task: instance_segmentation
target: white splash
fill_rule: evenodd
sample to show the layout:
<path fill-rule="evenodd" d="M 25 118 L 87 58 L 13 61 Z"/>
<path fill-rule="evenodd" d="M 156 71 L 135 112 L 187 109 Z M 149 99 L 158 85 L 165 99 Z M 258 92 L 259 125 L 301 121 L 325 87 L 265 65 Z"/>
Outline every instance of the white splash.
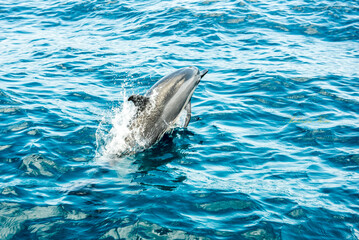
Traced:
<path fill-rule="evenodd" d="M 96 132 L 97 155 L 97 159 L 101 161 L 107 161 L 115 156 L 125 152 L 129 150 L 129 146 L 126 141 L 126 137 L 130 134 L 129 124 L 136 112 L 136 107 L 132 103 L 127 101 L 127 97 L 124 91 L 121 103 L 119 108 L 113 108 L 110 112 L 105 114 Z"/>
<path fill-rule="evenodd" d="M 137 110 L 133 103 L 127 100 L 126 92 L 123 92 L 119 108 L 114 108 L 110 111 L 104 114 L 104 116 L 96 132 L 96 145 L 97 143 L 96 159 L 101 162 L 109 162 L 123 155 L 136 153 L 144 150 L 148 144 L 141 133 L 144 129 L 140 128 L 129 128 L 130 124 L 136 114 Z M 172 127 L 170 127 L 168 132 L 171 132 L 175 128 L 180 128 L 184 126 L 187 113 L 184 108 L 178 117 Z"/>

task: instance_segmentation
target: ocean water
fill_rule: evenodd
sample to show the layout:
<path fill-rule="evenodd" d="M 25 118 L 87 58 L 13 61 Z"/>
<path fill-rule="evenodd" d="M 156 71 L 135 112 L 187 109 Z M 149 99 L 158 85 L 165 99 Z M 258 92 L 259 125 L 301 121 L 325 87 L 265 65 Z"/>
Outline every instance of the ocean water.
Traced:
<path fill-rule="evenodd" d="M 261 239 L 359 239 L 359 8 L 359 2 L 355 0 L 235 0 L 227 1 L 205 0 L 160 1 L 32 0 L 0 1 L 0 239 Z M 147 151 L 116 158 L 108 156 L 120 149 L 125 127 L 134 109 L 126 100 L 131 94 L 143 94 L 164 75 L 186 66 L 210 69 L 194 93 L 192 100 L 192 119 L 187 129 L 179 127 Z"/>

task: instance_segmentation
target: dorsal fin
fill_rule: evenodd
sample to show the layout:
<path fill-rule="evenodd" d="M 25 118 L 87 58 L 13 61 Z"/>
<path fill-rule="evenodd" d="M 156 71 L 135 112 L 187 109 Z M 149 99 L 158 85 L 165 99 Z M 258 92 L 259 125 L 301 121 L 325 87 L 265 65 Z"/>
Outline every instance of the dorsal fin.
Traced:
<path fill-rule="evenodd" d="M 128 98 L 128 101 L 132 101 L 136 107 L 138 107 L 139 110 L 143 110 L 148 102 L 149 102 L 149 98 L 141 95 L 133 95 Z"/>

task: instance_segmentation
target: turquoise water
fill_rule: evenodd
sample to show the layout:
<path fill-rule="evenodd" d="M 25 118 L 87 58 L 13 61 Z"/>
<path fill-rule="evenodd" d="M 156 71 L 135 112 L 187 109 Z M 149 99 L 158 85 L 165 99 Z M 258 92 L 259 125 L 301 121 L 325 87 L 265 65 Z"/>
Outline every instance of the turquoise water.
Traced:
<path fill-rule="evenodd" d="M 338 1 L 320 0 L 146 1 L 53 1 L 35 1 L 14 0 L 0 2 L 0 239 L 265 239 L 359 239 L 359 41 L 359 4 L 358 0 Z M 130 95 L 144 93 L 163 76 L 182 67 L 191 66 L 210 69 L 194 93 L 192 100 L 192 119 L 187 129 L 178 128 L 149 150 L 117 159 L 110 158 L 108 154 L 122 148 L 115 140 L 120 139 L 132 110 L 125 100 Z"/>

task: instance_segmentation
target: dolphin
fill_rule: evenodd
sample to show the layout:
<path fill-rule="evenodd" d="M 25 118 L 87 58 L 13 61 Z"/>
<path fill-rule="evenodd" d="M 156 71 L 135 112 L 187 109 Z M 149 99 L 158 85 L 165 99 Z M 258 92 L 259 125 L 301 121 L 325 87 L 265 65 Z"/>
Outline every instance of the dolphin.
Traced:
<path fill-rule="evenodd" d="M 151 87 L 145 95 L 133 95 L 128 98 L 128 101 L 132 102 L 136 107 L 137 111 L 127 127 L 131 130 L 125 140 L 132 152 L 140 149 L 143 150 L 155 144 L 162 138 L 165 133 L 170 131 L 174 128 L 176 123 L 179 119 L 181 112 L 185 110 L 187 112 L 184 127 L 187 127 L 190 121 L 191 115 L 191 98 L 200 81 L 208 71 L 207 69 L 201 71 L 196 67 L 191 66 L 180 69 L 162 78 Z"/>

